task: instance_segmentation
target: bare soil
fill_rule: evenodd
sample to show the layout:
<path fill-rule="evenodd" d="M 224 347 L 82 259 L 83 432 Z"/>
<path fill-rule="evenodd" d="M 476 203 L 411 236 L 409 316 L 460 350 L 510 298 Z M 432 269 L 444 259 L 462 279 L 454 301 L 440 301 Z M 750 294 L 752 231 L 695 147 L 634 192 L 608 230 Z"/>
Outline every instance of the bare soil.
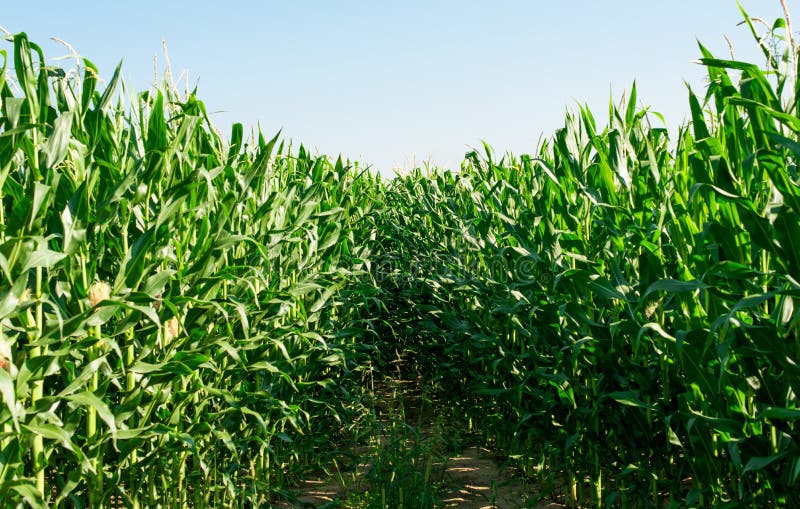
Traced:
<path fill-rule="evenodd" d="M 444 500 L 444 507 L 457 507 L 467 509 L 535 507 L 528 502 L 536 499 L 536 487 L 517 477 L 508 469 L 502 469 L 492 457 L 489 450 L 476 447 L 471 447 L 464 450 L 460 456 L 449 458 L 446 473 L 448 493 Z M 555 504 L 538 504 L 537 508 L 549 508 L 564 507 Z"/>

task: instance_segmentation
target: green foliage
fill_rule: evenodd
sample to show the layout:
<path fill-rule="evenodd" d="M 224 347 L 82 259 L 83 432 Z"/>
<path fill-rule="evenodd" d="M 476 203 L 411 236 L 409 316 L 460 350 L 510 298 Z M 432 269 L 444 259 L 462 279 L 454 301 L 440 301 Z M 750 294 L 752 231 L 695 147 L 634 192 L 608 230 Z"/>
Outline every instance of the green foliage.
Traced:
<path fill-rule="evenodd" d="M 766 66 L 717 58 L 699 46 L 710 80 L 705 96 L 688 90 L 691 123 L 670 140 L 667 130 L 650 124 L 654 115 L 637 107 L 636 86 L 619 105 L 610 104 L 607 126 L 600 128 L 588 108 L 581 108 L 532 155 L 497 157 L 489 146 L 467 154 L 460 173 L 418 170 L 390 181 L 254 133 L 248 141 L 239 123 L 223 141 L 194 93 L 184 98 L 167 86 L 126 96 L 119 67 L 103 90 L 92 62 L 81 60 L 79 73 L 47 66 L 40 48 L 18 33 L 0 68 L 0 504 L 4 506 L 267 506 L 285 493 L 300 474 L 323 464 L 329 444 L 346 440 L 364 412 L 362 393 L 368 371 L 390 372 L 398 355 L 441 387 L 453 418 L 462 418 L 544 487 L 542 496 L 561 495 L 572 505 L 761 507 L 798 506 L 800 389 L 800 315 L 793 300 L 800 297 L 800 119 L 795 49 L 781 43 L 786 24 L 775 23 L 770 47 L 750 24 L 766 56 Z M 402 432 L 372 480 L 391 498 L 396 487 L 427 484 L 414 450 L 405 458 Z"/>
<path fill-rule="evenodd" d="M 711 83 L 704 99 L 689 91 L 692 123 L 670 143 L 666 130 L 652 126 L 649 112 L 637 109 L 635 85 L 628 100 L 610 107 L 608 126 L 599 130 L 592 114 L 583 107 L 531 156 L 496 158 L 490 147 L 468 154 L 460 173 L 415 173 L 389 182 L 389 206 L 374 228 L 384 236 L 374 254 L 387 270 L 381 273 L 386 335 L 406 349 L 453 395 L 461 395 L 465 416 L 531 475 L 573 504 L 661 507 L 663 503 L 726 506 L 783 506 L 796 504 L 800 462 L 797 432 L 800 343 L 800 315 L 793 304 L 800 288 L 797 256 L 800 238 L 796 85 L 786 67 L 787 55 L 772 55 L 767 71 L 752 64 L 716 59 L 700 46 Z"/>
<path fill-rule="evenodd" d="M 422 414 L 428 410 L 424 406 L 429 404 L 422 395 L 422 408 L 415 409 L 419 414 L 415 423 L 412 415 L 406 412 L 403 399 L 407 391 L 401 387 L 399 392 L 395 389 L 392 395 L 386 394 L 378 395 L 382 400 L 380 406 L 387 407 L 375 419 L 373 434 L 375 438 L 366 457 L 362 456 L 361 461 L 368 460 L 367 472 L 357 484 L 360 491 L 356 496 L 358 500 L 349 505 L 353 507 L 382 509 L 392 507 L 407 509 L 427 509 L 436 507 L 441 503 L 445 461 L 443 454 L 444 431 L 439 422 L 427 423 L 423 430 Z"/>
<path fill-rule="evenodd" d="M 234 126 L 230 144 L 223 142 L 208 121 L 204 105 L 192 94 L 182 99 L 166 86 L 129 99 L 118 90 L 120 68 L 103 91 L 96 90 L 96 70 L 85 60 L 82 79 L 46 66 L 38 48 L 20 33 L 13 37 L 15 82 L 22 94 L 13 94 L 5 64 L 0 75 L 0 185 L 2 196 L 0 331 L 6 370 L 0 370 L 2 466 L 0 470 L 0 498 L 4 507 L 23 498 L 30 505 L 98 506 L 117 500 L 134 507 L 167 504 L 207 506 L 260 505 L 272 499 L 303 468 L 315 461 L 318 449 L 345 433 L 349 422 L 362 411 L 357 403 L 369 340 L 350 317 L 360 312 L 359 287 L 367 249 L 357 242 L 360 221 L 370 210 L 377 180 L 344 164 L 310 156 L 302 147 L 296 155 L 259 134 L 246 144 L 240 125 Z"/>

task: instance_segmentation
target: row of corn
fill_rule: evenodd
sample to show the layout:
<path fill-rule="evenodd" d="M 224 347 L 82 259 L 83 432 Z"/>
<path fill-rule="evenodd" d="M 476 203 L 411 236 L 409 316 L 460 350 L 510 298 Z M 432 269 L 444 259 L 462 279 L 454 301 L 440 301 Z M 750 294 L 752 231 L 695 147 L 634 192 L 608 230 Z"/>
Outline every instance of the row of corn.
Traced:
<path fill-rule="evenodd" d="M 607 127 L 599 127 L 591 112 L 581 107 L 532 155 L 498 157 L 489 149 L 468 153 L 459 173 L 413 173 L 390 182 L 386 212 L 373 220 L 386 237 L 375 251 L 387 334 L 449 395 L 454 418 L 482 434 L 487 441 L 538 482 L 544 496 L 587 507 L 800 507 L 800 401 L 800 311 L 794 301 L 800 297 L 800 113 L 793 51 L 782 43 L 783 24 L 778 22 L 769 34 L 753 33 L 764 42 L 766 67 L 716 58 L 700 46 L 709 85 L 704 97 L 689 89 L 690 123 L 671 141 L 666 130 L 652 125 L 658 116 L 638 108 L 635 85 L 626 100 L 610 106 Z"/>
<path fill-rule="evenodd" d="M 0 68 L 0 371 L 0 506 L 125 507 L 265 506 L 301 472 L 331 458 L 331 444 L 346 439 L 349 427 L 362 412 L 357 395 L 369 364 L 351 315 L 360 313 L 357 292 L 367 253 L 356 232 L 373 205 L 367 197 L 379 187 L 370 175 L 264 138 L 259 134 L 247 138 L 241 125 L 235 125 L 224 143 L 210 123 L 203 104 L 192 94 L 182 99 L 169 86 L 136 95 L 125 89 L 118 68 L 103 88 L 96 69 L 88 59 L 69 69 L 49 66 L 39 47 L 18 33 Z"/>

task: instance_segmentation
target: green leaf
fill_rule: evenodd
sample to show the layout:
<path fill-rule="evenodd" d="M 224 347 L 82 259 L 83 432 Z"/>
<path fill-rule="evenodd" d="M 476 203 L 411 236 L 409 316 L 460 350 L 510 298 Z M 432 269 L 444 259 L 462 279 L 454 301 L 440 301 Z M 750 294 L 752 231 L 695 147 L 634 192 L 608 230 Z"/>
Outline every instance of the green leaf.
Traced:
<path fill-rule="evenodd" d="M 39 213 L 46 200 L 51 188 L 47 185 L 41 183 L 37 181 L 33 185 L 33 198 L 28 218 L 28 230 L 32 231 L 34 227 L 34 224 L 39 217 Z"/>
<path fill-rule="evenodd" d="M 55 267 L 60 262 L 66 258 L 67 254 L 50 250 L 46 248 L 40 248 L 28 254 L 28 258 L 24 259 L 24 264 L 22 270 L 25 271 L 36 267 L 40 267 L 49 269 Z"/>
<path fill-rule="evenodd" d="M 796 280 L 800 281 L 800 215 L 790 210 L 785 210 L 776 217 L 774 224 L 775 226 L 776 237 L 779 242 L 784 260 L 791 274 Z"/>
<path fill-rule="evenodd" d="M 753 457 L 748 461 L 743 470 L 743 474 L 749 472 L 754 471 L 761 470 L 765 468 L 774 462 L 782 458 L 786 455 L 788 451 L 775 455 L 762 457 Z"/>
<path fill-rule="evenodd" d="M 709 286 L 699 280 L 685 281 L 670 279 L 665 279 L 656 282 L 650 285 L 640 299 L 643 299 L 655 292 L 664 291 L 672 293 L 676 293 L 691 292 L 705 289 Z"/>
<path fill-rule="evenodd" d="M 606 394 L 606 396 L 624 405 L 642 408 L 648 408 L 652 405 L 648 405 L 639 399 L 639 391 L 619 391 Z"/>
<path fill-rule="evenodd" d="M 19 277 L 8 290 L 5 290 L 0 296 L 0 319 L 3 319 L 15 312 L 19 304 L 19 300 L 23 293 L 27 285 L 27 278 L 23 277 Z"/>
<path fill-rule="evenodd" d="M 5 404 L 11 415 L 15 431 L 18 433 L 20 432 L 19 423 L 19 419 L 25 415 L 21 415 L 20 408 L 17 407 L 16 394 L 14 383 L 14 381 L 9 373 L 4 369 L 0 369 L 0 393 L 3 397 Z"/>
<path fill-rule="evenodd" d="M 64 428 L 48 423 L 35 424 L 34 423 L 21 425 L 30 432 L 41 436 L 47 439 L 54 440 L 62 444 L 69 451 L 75 452 L 77 449 L 71 438 L 71 434 L 67 432 Z"/>
<path fill-rule="evenodd" d="M 106 108 L 112 98 L 120 79 L 121 75 L 122 61 L 120 61 L 115 70 L 110 81 L 108 83 L 96 107 L 98 111 Z"/>
<path fill-rule="evenodd" d="M 759 417 L 768 419 L 787 420 L 793 420 L 800 419 L 800 409 L 784 408 L 772 407 L 768 407 L 758 412 Z"/>
<path fill-rule="evenodd" d="M 47 509 L 48 507 L 43 498 L 42 495 L 33 484 L 26 481 L 15 481 L 9 484 L 8 488 L 19 494 L 32 508 L 39 509 Z"/>
<path fill-rule="evenodd" d="M 147 255 L 152 247 L 154 231 L 151 227 L 141 235 L 133 245 L 127 255 L 115 281 L 114 288 L 114 292 L 117 292 L 125 285 L 130 288 L 135 288 L 137 282 L 143 277 L 143 266 Z"/>
<path fill-rule="evenodd" d="M 71 138 L 72 119 L 73 117 L 72 112 L 66 112 L 56 118 L 54 122 L 53 131 L 50 137 L 44 145 L 43 150 L 45 158 L 44 162 L 46 167 L 51 168 L 62 162 L 67 152 L 68 145 Z"/>
<path fill-rule="evenodd" d="M 107 404 L 90 391 L 85 391 L 69 395 L 65 398 L 78 405 L 93 408 L 109 428 L 113 439 L 116 440 L 117 434 L 117 427 L 115 418 Z"/>
<path fill-rule="evenodd" d="M 71 207 L 67 205 L 64 209 L 61 215 L 61 220 L 64 232 L 63 245 L 63 251 L 65 255 L 70 256 L 75 254 L 86 239 L 86 234 L 87 230 L 80 220 L 76 221 L 72 214 Z"/>

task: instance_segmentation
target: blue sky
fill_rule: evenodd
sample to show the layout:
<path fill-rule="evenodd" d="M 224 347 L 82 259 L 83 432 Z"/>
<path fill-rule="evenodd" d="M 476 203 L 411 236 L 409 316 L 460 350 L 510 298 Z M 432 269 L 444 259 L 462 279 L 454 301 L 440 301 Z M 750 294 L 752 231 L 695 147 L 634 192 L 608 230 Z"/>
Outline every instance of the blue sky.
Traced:
<path fill-rule="evenodd" d="M 660 1 L 623 0 L 558 2 L 531 0 L 459 1 L 407 0 L 403 2 L 328 0 L 198 2 L 194 1 L 74 2 L 41 0 L 34 3 L 8 2 L 0 12 L 0 25 L 12 32 L 25 31 L 51 58 L 67 54 L 65 48 L 50 41 L 50 36 L 63 39 L 96 64 L 107 78 L 121 58 L 126 82 L 141 91 L 153 84 L 153 57 L 157 54 L 160 72 L 165 68 L 161 40 L 166 39 L 174 75 L 188 72 L 190 86 L 198 85 L 200 95 L 221 131 L 228 132 L 231 123 L 260 124 L 267 135 L 282 129 L 285 136 L 323 153 L 357 159 L 391 175 L 391 169 L 428 161 L 447 167 L 457 167 L 464 153 L 484 140 L 500 152 L 518 153 L 534 151 L 541 136 L 549 136 L 561 123 L 567 108 L 586 102 L 602 123 L 610 97 L 618 98 L 636 79 L 640 102 L 663 114 L 672 130 L 687 119 L 686 81 L 700 91 L 704 85 L 702 68 L 692 62 L 698 55 L 697 38 L 721 58 L 730 56 L 723 34 L 732 39 L 738 59 L 759 58 L 745 27 L 736 27 L 741 17 L 734 0 L 678 0 Z M 750 14 L 772 21 L 782 13 L 779 0 L 741 1 Z"/>

